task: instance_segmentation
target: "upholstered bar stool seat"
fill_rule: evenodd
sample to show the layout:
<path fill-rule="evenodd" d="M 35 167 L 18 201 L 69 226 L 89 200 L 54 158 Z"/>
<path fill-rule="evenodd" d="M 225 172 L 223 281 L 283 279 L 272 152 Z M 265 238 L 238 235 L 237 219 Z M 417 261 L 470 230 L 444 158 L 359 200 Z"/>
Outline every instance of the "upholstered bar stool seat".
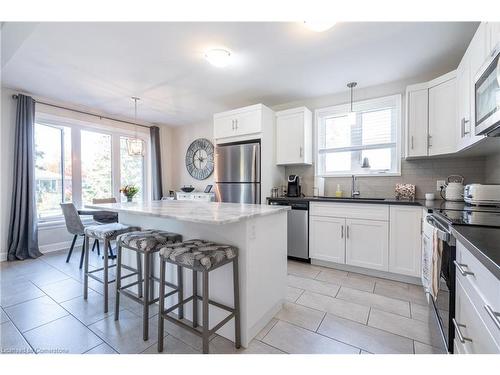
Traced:
<path fill-rule="evenodd" d="M 162 245 L 171 244 L 182 241 L 182 236 L 178 234 L 165 231 L 153 230 L 146 230 L 144 231 L 137 231 L 119 235 L 117 239 L 121 244 L 134 249 L 137 251 L 145 252 L 149 252 L 153 250 L 157 251 L 157 247 Z"/>
<path fill-rule="evenodd" d="M 161 246 L 169 246 L 182 241 L 182 236 L 176 233 L 158 230 L 143 230 L 122 234 L 117 237 L 117 277 L 115 307 L 115 320 L 119 320 L 119 311 L 120 295 L 123 295 L 139 303 L 143 306 L 143 339 L 148 341 L 149 333 L 149 306 L 157 302 L 159 297 L 155 298 L 154 293 L 154 282 L 160 282 L 159 278 L 155 277 L 153 257 L 151 255 L 159 251 Z M 121 284 L 121 280 L 122 268 L 127 268 L 122 261 L 122 253 L 124 248 L 131 250 L 136 252 L 137 273 L 138 277 L 137 281 L 124 285 Z M 177 293 L 182 297 L 182 279 L 179 274 L 183 271 L 178 266 L 178 284 L 176 285 L 165 281 L 165 285 L 172 289 L 167 296 Z M 133 293 L 129 288 L 137 286 L 137 294 Z M 142 256 L 144 256 L 144 273 L 142 267 Z M 181 317 L 184 311 L 180 307 L 179 314 Z"/>
<path fill-rule="evenodd" d="M 235 347 L 240 348 L 240 318 L 238 264 L 238 251 L 236 247 L 230 245 L 218 244 L 210 241 L 194 239 L 179 243 L 160 245 L 160 282 L 158 328 L 158 352 L 163 351 L 164 319 L 180 326 L 201 337 L 203 345 L 203 353 L 209 353 L 209 337 L 232 319 L 235 319 Z M 164 288 L 164 282 L 166 278 L 166 263 L 170 263 L 179 267 L 191 269 L 193 278 L 193 295 L 185 299 L 179 298 L 178 303 L 165 309 Z M 234 307 L 228 306 L 210 299 L 209 292 L 209 273 L 223 266 L 232 262 L 233 279 Z M 181 316 L 177 318 L 168 314 L 174 310 L 191 301 L 193 302 L 192 321 L 192 327 L 183 321 Z M 216 324 L 210 330 L 209 323 L 209 304 L 230 313 L 226 317 Z M 198 323 L 198 300 L 202 300 L 202 328 L 201 332 L 197 329 Z M 198 273 L 202 273 L 202 294 L 198 296 Z"/>
<path fill-rule="evenodd" d="M 193 239 L 193 240 L 185 241 L 181 243 L 169 244 L 161 246 L 160 252 L 160 256 L 170 260 L 170 261 L 183 267 L 188 267 L 200 272 L 202 272 L 218 266 L 218 265 L 234 258 L 237 256 L 237 249 L 230 245 L 217 244 L 209 241 Z"/>
<path fill-rule="evenodd" d="M 88 279 L 89 277 L 104 284 L 104 312 L 108 313 L 108 284 L 113 282 L 116 280 L 109 280 L 109 268 L 116 265 L 109 265 L 109 255 L 107 249 L 110 248 L 110 241 L 116 240 L 119 235 L 128 232 L 141 230 L 140 227 L 126 225 L 119 223 L 112 223 L 108 224 L 95 225 L 86 227 L 84 231 L 85 241 L 85 262 L 84 285 L 84 299 L 88 299 Z M 95 239 L 104 241 L 104 263 L 103 267 L 89 271 L 89 239 Z M 125 276 L 130 277 L 138 273 L 139 272 L 135 269 L 129 267 L 127 268 L 134 273 Z M 102 279 L 94 275 L 94 273 L 103 271 L 103 277 Z"/>

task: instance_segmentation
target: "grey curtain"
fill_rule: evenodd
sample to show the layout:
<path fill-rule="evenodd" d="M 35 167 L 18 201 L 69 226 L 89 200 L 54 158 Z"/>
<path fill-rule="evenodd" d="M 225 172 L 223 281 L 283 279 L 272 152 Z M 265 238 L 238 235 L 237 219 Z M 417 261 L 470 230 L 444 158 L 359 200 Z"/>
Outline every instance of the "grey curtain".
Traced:
<path fill-rule="evenodd" d="M 161 161 L 160 138 L 160 130 L 158 126 L 150 127 L 150 132 L 152 152 L 151 151 L 152 159 L 152 196 L 153 200 L 160 200 L 162 197 L 162 178 Z"/>
<path fill-rule="evenodd" d="M 34 135 L 35 101 L 31 97 L 23 95 L 18 95 L 17 104 L 15 141 L 13 188 L 9 233 L 8 238 L 8 260 L 21 260 L 29 258 L 36 258 L 42 255 L 39 250 L 38 245 L 38 240 L 35 195 L 34 162 Z"/>

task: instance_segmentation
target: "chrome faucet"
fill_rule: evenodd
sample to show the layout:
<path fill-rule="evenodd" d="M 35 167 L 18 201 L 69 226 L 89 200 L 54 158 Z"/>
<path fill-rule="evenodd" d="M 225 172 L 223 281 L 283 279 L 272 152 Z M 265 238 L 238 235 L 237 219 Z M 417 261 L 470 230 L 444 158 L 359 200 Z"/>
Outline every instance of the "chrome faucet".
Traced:
<path fill-rule="evenodd" d="M 356 176 L 354 175 L 352 175 L 352 181 L 351 194 L 351 198 L 355 198 L 360 196 L 360 192 L 359 190 L 355 190 Z"/>

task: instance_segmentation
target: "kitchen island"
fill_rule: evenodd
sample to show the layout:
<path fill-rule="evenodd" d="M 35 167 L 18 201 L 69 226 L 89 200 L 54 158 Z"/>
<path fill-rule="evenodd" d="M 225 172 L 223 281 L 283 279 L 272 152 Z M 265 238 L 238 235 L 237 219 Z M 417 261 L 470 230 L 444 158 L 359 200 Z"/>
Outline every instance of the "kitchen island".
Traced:
<path fill-rule="evenodd" d="M 239 273 L 241 317 L 241 345 L 246 347 L 252 339 L 272 318 L 281 308 L 286 298 L 287 246 L 287 211 L 290 207 L 248 204 L 180 201 L 150 201 L 148 202 L 135 202 L 86 205 L 90 208 L 115 212 L 119 214 L 119 222 L 147 229 L 165 230 L 181 234 L 185 240 L 198 238 L 236 246 L 239 252 Z M 233 306 L 232 269 L 229 265 L 210 273 L 210 299 L 231 306 Z M 227 312 L 211 305 L 209 315 L 211 328 L 226 316 Z M 234 341 L 234 319 L 219 330 L 218 334 Z M 184 298 L 192 294 L 191 271 L 184 269 Z M 123 263 L 135 267 L 135 255 L 124 248 Z M 176 272 L 173 266 L 168 263 L 167 274 L 168 281 L 176 283 Z M 192 309 L 190 301 L 184 308 L 186 319 L 192 319 Z M 154 273 L 159 274 L 159 258 L 155 257 Z M 176 296 L 167 298 L 167 307 L 176 303 Z"/>

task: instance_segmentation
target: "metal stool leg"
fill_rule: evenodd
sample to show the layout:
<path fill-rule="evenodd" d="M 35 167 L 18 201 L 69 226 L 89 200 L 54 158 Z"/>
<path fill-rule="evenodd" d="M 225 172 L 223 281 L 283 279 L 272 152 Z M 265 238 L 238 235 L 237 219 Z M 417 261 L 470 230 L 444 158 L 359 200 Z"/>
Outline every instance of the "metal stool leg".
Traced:
<path fill-rule="evenodd" d="M 166 262 L 160 256 L 160 273 L 159 296 L 159 303 L 158 326 L 158 342 L 157 344 L 158 348 L 158 352 L 163 352 L 164 330 L 164 320 L 163 316 L 164 312 L 165 281 L 165 270 Z"/>
<path fill-rule="evenodd" d="M 88 297 L 88 281 L 89 261 L 89 253 L 88 250 L 85 254 L 85 259 L 84 278 L 84 284 L 83 289 L 84 287 L 83 293 L 84 291 L 84 299 L 86 300 Z M 88 236 L 84 236 L 84 246 L 87 247 L 89 246 L 89 238 Z"/>
<path fill-rule="evenodd" d="M 100 255 L 100 245 L 99 240 L 96 239 L 97 249 L 97 253 L 99 257 Z"/>
<path fill-rule="evenodd" d="M 233 279 L 234 297 L 235 323 L 234 321 L 235 327 L 235 346 L 238 350 L 241 346 L 241 336 L 240 317 L 240 313 L 239 290 L 239 285 L 238 260 L 236 256 L 233 261 Z"/>
<path fill-rule="evenodd" d="M 203 279 L 202 284 L 203 292 L 202 308 L 203 314 L 202 312 L 203 318 L 202 316 L 203 324 L 202 338 L 203 346 L 202 344 L 203 350 L 203 354 L 208 354 L 209 350 L 209 275 L 208 271 L 202 271 Z"/>
<path fill-rule="evenodd" d="M 153 278 L 155 274 L 155 269 L 154 265 L 153 258 L 152 256 L 149 256 L 150 266 L 149 277 L 147 282 L 150 289 L 149 296 L 149 300 L 153 300 L 155 298 L 154 287 L 154 282 L 155 282 Z"/>
<path fill-rule="evenodd" d="M 119 320 L 119 309 L 120 297 L 121 279 L 121 275 L 122 249 L 119 243 L 117 245 L 117 255 L 116 272 L 115 299 L 115 303 L 114 320 L 117 321 Z"/>
<path fill-rule="evenodd" d="M 104 245 L 104 250 L 105 248 L 104 255 L 104 272 L 103 276 L 104 296 L 104 313 L 108 313 L 108 250 L 107 252 L 109 241 L 105 238 Z"/>
<path fill-rule="evenodd" d="M 142 280 L 143 276 L 142 269 L 142 263 L 141 254 L 138 250 L 136 253 L 137 272 L 138 272 L 137 278 L 138 284 L 137 289 L 138 287 L 138 297 L 141 298 L 143 297 L 143 284 Z"/>
<path fill-rule="evenodd" d="M 178 298 L 178 302 L 184 301 L 183 300 L 183 270 L 181 266 L 177 266 L 177 278 Z M 184 308 L 182 303 L 178 309 L 178 315 L 179 319 L 183 319 L 184 312 Z"/>
<path fill-rule="evenodd" d="M 78 236 L 79 235 L 74 235 L 70 248 L 70 249 L 67 256 L 66 263 L 68 263 L 71 257 L 74 247 L 76 240 Z"/>
<path fill-rule="evenodd" d="M 194 270 L 192 271 L 193 275 L 193 284 L 192 282 L 193 288 L 193 297 L 194 297 L 192 302 L 193 306 L 193 320 L 192 325 L 195 329 L 198 325 L 198 299 L 197 297 L 198 293 L 197 288 L 198 290 L 197 271 Z"/>
<path fill-rule="evenodd" d="M 144 255 L 144 282 L 145 282 L 143 302 L 143 339 L 144 341 L 148 340 L 148 336 L 149 336 L 148 332 L 149 328 L 148 322 L 149 316 L 149 311 L 150 289 L 148 284 L 151 276 L 150 271 L 150 264 L 151 266 L 150 258 L 150 254 L 146 252 Z"/>

